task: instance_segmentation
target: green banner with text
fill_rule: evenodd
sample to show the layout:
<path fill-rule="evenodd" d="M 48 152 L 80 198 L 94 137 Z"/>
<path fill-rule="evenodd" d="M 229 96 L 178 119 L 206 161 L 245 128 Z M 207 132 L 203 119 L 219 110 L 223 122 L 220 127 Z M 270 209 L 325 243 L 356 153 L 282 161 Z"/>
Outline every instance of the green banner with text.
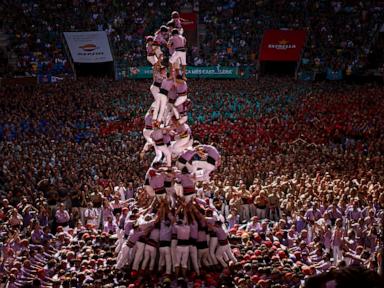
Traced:
<path fill-rule="evenodd" d="M 187 78 L 192 78 L 221 79 L 231 79 L 248 78 L 249 72 L 247 68 L 232 67 L 224 66 L 219 66 L 199 67 L 187 66 Z M 148 66 L 129 67 L 122 65 L 117 65 L 116 69 L 117 75 L 117 79 L 121 80 L 125 78 L 134 79 L 148 79 L 152 78 L 152 67 Z"/>

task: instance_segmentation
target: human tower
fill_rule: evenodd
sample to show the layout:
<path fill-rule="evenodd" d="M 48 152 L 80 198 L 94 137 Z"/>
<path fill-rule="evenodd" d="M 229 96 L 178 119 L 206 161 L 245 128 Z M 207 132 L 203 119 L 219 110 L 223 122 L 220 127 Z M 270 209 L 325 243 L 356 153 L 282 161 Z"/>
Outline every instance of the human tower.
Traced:
<path fill-rule="evenodd" d="M 195 184 L 200 181 L 209 181 L 211 173 L 220 166 L 220 155 L 214 146 L 203 144 L 193 140 L 192 132 L 188 124 L 188 113 L 193 105 L 188 97 L 188 88 L 186 74 L 186 39 L 183 35 L 183 25 L 187 20 L 181 18 L 178 12 L 173 12 L 171 21 L 159 28 L 154 35 L 146 37 L 147 59 L 153 67 L 153 82 L 150 88 L 154 101 L 145 116 L 145 126 L 142 133 L 147 142 L 140 154 L 142 160 L 152 147 L 156 155 L 146 174 L 144 188 L 149 205 L 142 207 L 133 201 L 130 205 L 130 211 L 125 221 L 124 229 L 120 231 L 117 249 L 117 269 L 130 269 L 133 277 L 146 272 L 158 272 L 171 277 L 186 277 L 188 271 L 193 271 L 199 276 L 202 268 L 218 270 L 228 266 L 229 261 L 237 262 L 231 251 L 223 218 L 211 203 L 199 197 Z M 163 65 L 167 57 L 168 65 Z M 169 57 L 164 56 L 168 50 Z"/>
<path fill-rule="evenodd" d="M 188 88 L 186 74 L 186 39 L 183 35 L 182 23 L 188 20 L 181 19 L 178 12 L 173 12 L 171 21 L 160 27 L 154 36 L 146 36 L 146 42 L 147 58 L 153 68 L 153 82 L 150 88 L 154 101 L 145 116 L 145 126 L 143 132 L 146 142 L 141 154 L 141 158 L 153 146 L 156 155 L 146 176 L 145 189 L 149 196 L 161 201 L 165 199 L 173 206 L 179 200 L 189 202 L 196 196 L 195 181 L 208 181 L 211 172 L 215 170 L 220 164 L 220 155 L 215 147 L 209 145 L 205 145 L 193 140 L 191 130 L 188 124 L 188 111 L 192 108 L 192 103 L 188 97 Z M 169 51 L 168 65 L 163 67 L 165 47 Z"/>

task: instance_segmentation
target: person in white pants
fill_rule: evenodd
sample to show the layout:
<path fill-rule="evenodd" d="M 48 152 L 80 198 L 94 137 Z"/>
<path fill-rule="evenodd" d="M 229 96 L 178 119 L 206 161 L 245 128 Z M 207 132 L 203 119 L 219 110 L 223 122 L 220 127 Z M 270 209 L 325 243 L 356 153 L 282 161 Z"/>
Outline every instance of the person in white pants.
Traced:
<path fill-rule="evenodd" d="M 189 253 L 193 268 L 197 275 L 197 276 L 200 275 L 200 271 L 198 259 L 197 245 L 198 231 L 198 223 L 194 219 L 190 219 L 189 223 L 190 227 L 190 240 Z M 192 218 L 193 218 L 193 214 L 189 214 Z"/>
<path fill-rule="evenodd" d="M 189 252 L 190 226 L 186 224 L 181 220 L 179 220 L 175 226 L 176 231 L 177 235 L 176 258 L 175 265 L 175 272 L 176 276 L 178 276 L 181 268 L 182 277 L 186 277 L 186 273 L 188 266 Z"/>
<path fill-rule="evenodd" d="M 141 230 L 139 226 L 140 225 L 135 224 L 129 234 L 128 237 L 127 241 L 124 242 L 122 247 L 118 253 L 117 259 L 116 262 L 116 267 L 117 269 L 121 269 L 126 265 L 130 265 L 133 260 L 135 255 L 134 251 L 136 250 L 136 245 L 138 240 L 145 235 L 145 231 Z"/>
<path fill-rule="evenodd" d="M 194 177 L 195 178 L 193 174 L 189 173 L 189 172 L 186 166 L 180 171 L 176 171 L 175 174 L 175 181 L 174 188 L 175 186 L 176 195 L 184 198 L 184 202 L 186 203 L 190 203 L 196 196 L 195 181 Z"/>
<path fill-rule="evenodd" d="M 158 126 L 163 122 L 166 117 L 165 116 L 166 109 L 168 104 L 168 97 L 176 97 L 171 95 L 176 95 L 176 89 L 174 85 L 174 80 L 171 78 L 166 78 L 162 80 L 159 91 L 157 94 L 155 103 L 155 107 L 153 117 L 153 121 L 157 123 L 157 127 Z"/>
<path fill-rule="evenodd" d="M 201 269 L 202 266 L 206 267 L 210 267 L 212 264 L 210 260 L 210 258 L 207 239 L 207 231 L 206 233 L 207 226 L 205 217 L 199 212 L 195 206 L 191 206 L 192 212 L 196 220 L 197 219 L 198 219 L 197 224 L 198 222 L 198 232 L 196 245 L 198 254 L 198 264 Z"/>
<path fill-rule="evenodd" d="M 117 240 L 115 244 L 116 244 L 115 253 L 119 253 L 121 250 L 125 242 L 126 242 L 124 238 L 124 230 L 122 229 L 118 229 L 116 234 L 117 236 Z"/>
<path fill-rule="evenodd" d="M 217 265 L 218 263 L 218 261 L 216 255 L 216 250 L 218 243 L 218 239 L 215 233 L 216 232 L 210 231 L 209 238 L 209 249 L 210 261 L 212 264 L 213 265 Z"/>
<path fill-rule="evenodd" d="M 168 27 L 167 27 L 164 25 L 162 25 L 159 30 L 155 32 L 153 41 L 152 45 L 153 51 L 158 60 L 158 64 L 160 65 L 163 59 L 163 53 L 161 49 L 161 46 L 166 46 L 167 44 L 166 37 L 167 39 L 168 31 Z"/>
<path fill-rule="evenodd" d="M 160 223 L 158 222 L 157 221 L 149 236 L 146 242 L 146 244 L 144 250 L 144 258 L 142 264 L 142 270 L 146 270 L 148 264 L 149 262 L 149 271 L 153 273 L 156 258 L 157 250 L 159 244 L 160 228 Z"/>
<path fill-rule="evenodd" d="M 165 111 L 163 115 L 162 123 L 164 123 L 164 127 L 168 127 L 170 126 L 172 122 L 172 118 L 174 117 L 173 109 L 173 105 L 168 102 L 167 106 L 166 107 Z"/>
<path fill-rule="evenodd" d="M 224 268 L 228 267 L 228 265 L 225 261 L 231 260 L 235 262 L 236 264 L 237 260 L 233 254 L 228 241 L 227 238 L 227 234 L 225 230 L 223 229 L 222 225 L 223 225 L 221 221 L 217 221 L 216 220 L 214 229 L 216 233 L 218 240 L 218 246 L 215 254 L 218 261 Z"/>
<path fill-rule="evenodd" d="M 187 82 L 182 79 L 181 75 L 177 75 L 176 78 L 175 83 L 175 87 L 174 91 L 171 92 L 173 93 L 168 93 L 168 101 L 169 105 L 167 106 L 171 106 L 172 113 L 178 121 L 181 117 L 178 108 L 180 108 L 180 104 L 181 105 L 187 101 L 187 97 L 188 89 Z"/>
<path fill-rule="evenodd" d="M 160 89 L 162 82 L 166 77 L 166 67 L 164 66 L 159 66 L 158 68 L 156 67 L 153 68 L 153 82 L 150 87 L 150 90 L 153 96 L 155 101 L 157 101 L 159 97 L 158 95 L 160 91 Z"/>
<path fill-rule="evenodd" d="M 191 134 L 192 134 L 191 130 L 188 124 L 184 123 L 185 124 L 181 124 L 175 119 L 174 119 L 172 128 L 173 128 L 172 132 L 175 134 L 174 138 L 175 140 L 171 145 L 170 149 L 172 154 L 175 158 L 179 156 L 184 150 L 192 146 L 193 141 L 192 138 Z"/>
<path fill-rule="evenodd" d="M 140 238 L 138 242 L 136 242 L 136 251 L 132 267 L 132 270 L 137 271 L 138 271 L 140 264 L 143 259 L 144 252 L 145 246 L 144 240 Z"/>
<path fill-rule="evenodd" d="M 98 216 L 97 209 L 93 207 L 93 203 L 92 202 L 88 202 L 87 204 L 87 208 L 84 213 L 85 224 L 91 224 L 95 226 L 96 227 L 98 227 Z"/>
<path fill-rule="evenodd" d="M 136 243 L 135 254 L 132 267 L 132 270 L 137 271 L 138 271 L 139 268 L 144 256 L 145 247 L 145 243 L 146 241 L 145 236 L 140 236 L 137 241 Z M 144 222 L 140 224 L 140 221 L 138 222 L 142 231 L 144 231 L 144 235 L 145 235 L 149 234 L 147 233 L 152 230 L 155 224 L 155 220 L 151 219 L 150 215 L 147 215 L 144 220 Z"/>
<path fill-rule="evenodd" d="M 198 255 L 198 259 L 199 267 L 202 267 L 203 265 L 206 267 L 208 267 L 212 265 L 210 261 L 210 258 L 208 246 L 206 238 L 207 238 L 207 235 L 205 233 L 205 239 L 201 239 L 201 237 L 198 238 L 197 247 Z"/>
<path fill-rule="evenodd" d="M 166 192 L 166 197 L 169 204 L 171 208 L 175 207 L 176 203 L 176 191 L 175 186 L 173 182 L 174 177 L 173 175 L 173 171 L 169 171 L 164 174 L 165 178 L 164 181 L 164 185 Z"/>
<path fill-rule="evenodd" d="M 164 134 L 168 132 L 164 129 L 155 127 L 152 133 L 151 134 L 151 139 L 154 141 L 155 145 L 155 151 L 156 149 L 160 152 L 163 153 L 163 155 L 159 153 L 159 156 L 157 152 L 155 157 L 154 162 L 158 162 L 162 160 L 164 154 L 166 160 L 167 167 L 171 167 L 172 163 L 172 158 L 170 150 L 164 141 Z"/>
<path fill-rule="evenodd" d="M 176 167 L 181 171 L 185 166 L 191 174 L 192 172 L 193 174 L 193 167 L 191 163 L 193 158 L 196 154 L 195 150 L 192 148 L 187 148 L 180 154 L 176 162 Z"/>
<path fill-rule="evenodd" d="M 250 207 L 249 202 L 250 204 L 250 199 L 251 195 L 248 190 L 247 191 L 244 184 L 241 184 L 239 191 L 241 194 L 242 203 L 240 207 L 240 221 L 247 221 L 247 223 L 250 219 Z"/>
<path fill-rule="evenodd" d="M 153 121 L 154 103 L 153 103 L 147 112 L 144 118 L 144 124 L 143 135 L 146 141 L 146 142 L 141 152 L 141 153 L 140 157 L 143 158 L 145 153 L 149 150 L 151 146 L 154 146 L 154 142 L 152 138 L 150 137 L 152 132 L 153 132 L 153 127 L 152 123 Z M 156 152 L 159 153 L 160 153 L 160 151 Z"/>
<path fill-rule="evenodd" d="M 343 258 L 341 247 L 342 243 L 343 234 L 344 234 L 342 226 L 343 223 L 341 218 L 340 220 L 340 218 L 336 220 L 335 225 L 334 232 L 333 230 L 331 241 L 332 245 L 333 255 L 334 265 L 337 265 Z"/>
<path fill-rule="evenodd" d="M 147 36 L 146 39 L 146 45 L 147 59 L 150 64 L 154 67 L 159 65 L 159 59 L 157 55 L 156 56 L 155 48 L 153 45 L 154 41 L 154 37 L 152 36 Z"/>
<path fill-rule="evenodd" d="M 221 157 L 219 153 L 215 147 L 211 145 L 204 145 L 197 143 L 199 142 L 194 142 L 193 145 L 198 156 L 197 158 L 192 161 L 193 170 L 197 176 L 198 175 L 197 171 L 202 170 L 203 172 L 202 176 L 198 176 L 197 181 L 209 181 L 210 173 L 217 169 L 221 163 Z"/>
<path fill-rule="evenodd" d="M 172 235 L 170 251 L 171 250 L 172 267 L 172 271 L 175 272 L 176 266 L 176 253 L 177 239 L 177 235 L 175 225 L 173 225 L 172 228 Z"/>
<path fill-rule="evenodd" d="M 166 96 L 159 92 L 162 85 L 164 79 L 166 79 L 166 67 L 162 66 L 158 68 L 154 67 L 153 70 L 153 82 L 151 86 L 150 85 L 150 90 L 154 98 L 154 101 L 152 105 L 154 108 L 155 113 L 154 116 L 153 120 L 158 120 L 157 117 L 158 117 L 158 113 L 163 113 L 161 109 L 162 109 L 167 106 L 162 107 L 162 105 L 166 105 L 166 100 L 167 102 Z"/>
<path fill-rule="evenodd" d="M 205 219 L 207 224 L 208 230 L 208 244 L 210 260 L 211 265 L 217 265 L 218 263 L 217 259 L 215 254 L 218 242 L 218 239 L 216 233 L 213 228 L 214 224 L 216 221 L 216 217 L 214 217 L 213 212 L 211 209 L 207 209 L 205 213 Z"/>
<path fill-rule="evenodd" d="M 144 188 L 147 193 L 151 198 L 155 196 L 155 189 L 164 187 L 164 177 L 160 168 L 162 166 L 162 162 L 156 161 L 158 162 L 154 162 L 148 170 L 145 176 L 145 179 Z"/>
<path fill-rule="evenodd" d="M 163 268 L 165 265 L 165 271 L 166 275 L 170 275 L 172 270 L 172 263 L 171 250 L 172 230 L 171 221 L 168 219 L 166 219 L 161 221 L 160 227 L 159 256 L 159 273 Z"/>
<path fill-rule="evenodd" d="M 129 265 L 133 259 L 133 250 L 135 246 L 136 245 L 132 242 L 125 242 L 122 247 L 119 253 L 118 254 L 116 261 L 116 268 L 118 269 L 122 269 L 125 265 Z"/>
<path fill-rule="evenodd" d="M 178 121 L 181 117 L 178 107 L 179 107 L 187 101 L 188 87 L 187 83 L 186 81 L 182 79 L 181 75 L 177 75 L 175 83 L 176 95 L 172 94 L 169 98 L 169 103 L 173 104 L 172 105 L 172 110 L 175 117 Z M 172 98 L 172 95 L 176 96 L 174 97 L 176 98 Z M 186 121 L 182 122 L 185 123 L 185 122 Z"/>
<path fill-rule="evenodd" d="M 178 61 L 180 61 L 182 67 L 182 71 L 183 79 L 186 79 L 186 39 L 184 36 L 180 35 L 178 30 L 174 28 L 171 32 L 171 36 L 168 41 L 168 47 L 172 47 L 174 49 L 174 53 L 172 55 L 169 60 L 170 68 L 172 69 L 176 67 L 172 66 Z M 179 75 L 179 69 L 175 69 L 175 75 Z"/>
<path fill-rule="evenodd" d="M 172 113 L 181 125 L 187 122 L 188 120 L 188 114 L 187 114 L 191 109 L 192 104 L 191 100 L 187 99 L 182 103 L 174 107 L 179 115 L 178 116 L 177 118 L 176 114 L 177 115 L 173 110 Z"/>

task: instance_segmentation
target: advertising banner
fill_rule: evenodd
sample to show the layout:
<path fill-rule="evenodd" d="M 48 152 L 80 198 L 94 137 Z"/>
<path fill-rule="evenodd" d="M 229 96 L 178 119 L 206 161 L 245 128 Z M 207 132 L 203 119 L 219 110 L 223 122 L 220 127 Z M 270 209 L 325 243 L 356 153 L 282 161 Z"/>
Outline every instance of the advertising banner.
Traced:
<path fill-rule="evenodd" d="M 109 62 L 113 61 L 113 59 L 108 40 L 107 35 L 105 31 L 93 31 L 91 32 L 64 32 L 64 36 L 70 51 L 72 58 L 75 63 L 92 63 Z"/>
<path fill-rule="evenodd" d="M 197 14 L 192 12 L 190 13 L 180 13 L 180 17 L 188 21 L 183 23 L 182 24 L 184 31 L 196 31 L 197 29 Z"/>
<path fill-rule="evenodd" d="M 248 69 L 243 69 L 236 67 L 217 66 L 199 67 L 187 66 L 187 78 L 198 78 L 221 79 L 230 79 L 247 78 L 249 75 Z M 118 66 L 117 69 L 118 75 L 118 79 L 128 78 L 133 79 L 147 79 L 152 78 L 152 67 L 149 66 L 131 67 Z"/>
<path fill-rule="evenodd" d="M 260 61 L 299 61 L 301 52 L 305 44 L 305 42 L 307 31 L 303 30 L 266 30 L 263 36 L 262 43 L 260 51 Z"/>

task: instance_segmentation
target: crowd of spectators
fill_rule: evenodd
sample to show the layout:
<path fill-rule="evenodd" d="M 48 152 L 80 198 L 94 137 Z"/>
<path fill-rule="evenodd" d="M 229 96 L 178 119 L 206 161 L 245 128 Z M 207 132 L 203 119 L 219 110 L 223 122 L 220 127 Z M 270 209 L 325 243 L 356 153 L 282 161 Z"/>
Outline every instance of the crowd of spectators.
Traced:
<path fill-rule="evenodd" d="M 213 143 L 222 153 L 222 165 L 210 182 L 198 184 L 198 196 L 210 201 L 222 214 L 228 227 L 230 244 L 238 262 L 221 272 L 205 269 L 198 280 L 193 273 L 188 276 L 188 282 L 195 287 L 299 287 L 310 276 L 323 272 L 342 273 L 347 265 L 363 267 L 371 271 L 370 281 L 376 281 L 375 272 L 381 272 L 381 224 L 384 206 L 384 135 L 382 86 L 349 86 L 345 84 L 300 84 L 285 78 L 263 78 L 259 80 L 189 80 L 190 95 L 193 105 L 189 118 L 194 138 L 204 143 Z M 114 81 L 88 78 L 74 82 L 67 80 L 60 83 L 33 87 L 0 87 L 0 189 L 2 201 L 0 212 L 1 273 L 8 282 L 8 287 L 118 287 L 177 287 L 176 280 L 158 275 L 147 276 L 144 272 L 134 277 L 125 270 L 116 270 L 114 248 L 119 224 L 129 210 L 130 198 L 136 198 L 142 204 L 144 174 L 153 156 L 139 161 L 139 153 L 144 143 L 141 131 L 144 126 L 143 117 L 152 100 L 148 81 Z M 84 217 L 86 209 L 93 209 L 97 217 L 90 222 Z M 103 211 L 121 209 L 109 219 Z"/>
<path fill-rule="evenodd" d="M 329 74 L 339 71 L 348 76 L 360 71 L 368 63 L 368 56 L 371 51 L 373 44 L 374 36 L 379 30 L 382 24 L 384 7 L 382 2 L 378 1 L 370 1 L 366 2 L 358 1 L 320 1 L 307 6 L 312 16 L 309 23 L 310 32 L 302 61 L 303 69 L 304 70 L 320 73 L 325 71 Z"/>
<path fill-rule="evenodd" d="M 144 37 L 154 33 L 156 29 L 169 20 L 171 10 L 198 12 L 199 32 L 200 42 L 193 44 L 189 43 L 188 62 L 195 66 L 214 65 L 238 66 L 243 65 L 256 66 L 256 61 L 264 30 L 272 28 L 299 29 L 308 29 L 309 35 L 302 61 L 303 70 L 323 72 L 328 68 L 332 71 L 341 69 L 348 74 L 363 67 L 372 44 L 373 35 L 383 18 L 383 9 L 381 1 L 296 1 L 290 0 L 268 1 L 194 1 L 190 0 L 176 1 L 163 0 L 159 1 L 98 1 L 86 0 L 48 1 L 42 2 L 18 0 L 6 1 L 2 9 L 2 28 L 11 38 L 11 47 L 19 57 L 16 74 L 35 74 L 39 72 L 68 73 L 70 69 L 63 46 L 61 31 L 106 30 L 112 43 L 114 56 L 122 65 L 129 66 L 147 65 L 145 58 L 145 44 Z"/>

